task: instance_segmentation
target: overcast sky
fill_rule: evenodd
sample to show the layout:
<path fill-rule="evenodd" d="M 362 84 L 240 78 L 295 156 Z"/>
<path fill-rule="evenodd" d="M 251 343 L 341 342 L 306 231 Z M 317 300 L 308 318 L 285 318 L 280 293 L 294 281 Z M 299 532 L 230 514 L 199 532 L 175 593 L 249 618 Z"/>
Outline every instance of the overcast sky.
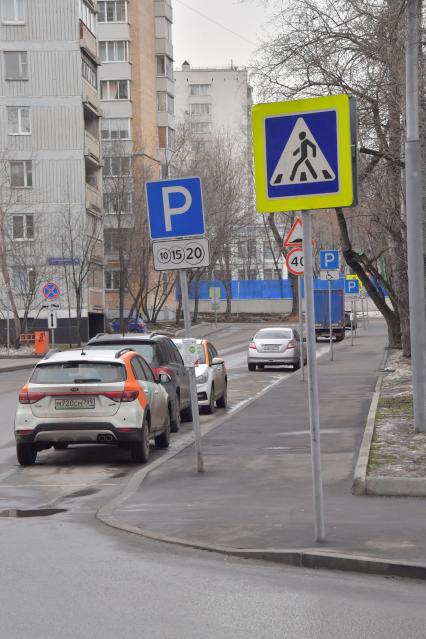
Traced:
<path fill-rule="evenodd" d="M 262 0 L 172 0 L 174 14 L 173 39 L 175 67 L 179 68 L 184 60 L 188 60 L 193 67 L 216 66 L 222 66 L 231 65 L 231 60 L 235 66 L 248 66 L 260 41 L 262 34 L 262 26 L 266 22 L 268 15 L 262 4 Z"/>

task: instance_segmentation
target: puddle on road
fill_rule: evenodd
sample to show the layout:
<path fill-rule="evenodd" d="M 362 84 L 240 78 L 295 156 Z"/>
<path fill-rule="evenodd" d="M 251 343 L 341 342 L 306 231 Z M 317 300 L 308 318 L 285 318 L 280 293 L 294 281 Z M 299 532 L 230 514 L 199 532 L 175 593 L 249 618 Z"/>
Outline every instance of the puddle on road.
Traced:
<path fill-rule="evenodd" d="M 36 517 L 49 516 L 65 512 L 67 511 L 67 509 L 59 508 L 44 508 L 39 509 L 9 509 L 0 511 L 0 517 L 13 518 L 23 518 Z"/>

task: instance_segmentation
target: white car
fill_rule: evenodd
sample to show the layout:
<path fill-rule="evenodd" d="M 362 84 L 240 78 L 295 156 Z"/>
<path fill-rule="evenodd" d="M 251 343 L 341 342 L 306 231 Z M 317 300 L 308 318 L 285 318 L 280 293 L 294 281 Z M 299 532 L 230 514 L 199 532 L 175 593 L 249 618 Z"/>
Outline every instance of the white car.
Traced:
<path fill-rule="evenodd" d="M 161 383 L 170 381 L 170 377 L 164 373 L 156 380 L 152 371 L 144 359 L 132 349 L 124 348 L 117 351 L 73 350 L 49 354 L 35 366 L 28 383 L 19 391 L 19 402 L 15 419 L 15 432 L 17 459 L 22 466 L 34 464 L 39 451 L 50 448 L 65 449 L 70 444 L 98 444 L 115 445 L 130 449 L 132 460 L 138 463 L 147 462 L 149 455 L 150 437 L 154 438 L 156 446 L 164 448 L 169 446 L 171 409 L 169 395 Z"/>
<path fill-rule="evenodd" d="M 300 367 L 300 353 L 301 345 L 299 333 L 296 329 L 285 327 L 268 327 L 259 330 L 255 335 L 249 345 L 247 355 L 247 363 L 249 371 L 255 371 L 257 367 L 262 369 L 266 366 L 291 365 L 294 371 Z M 306 346 L 302 344 L 304 364 L 306 362 Z"/>
<path fill-rule="evenodd" d="M 210 341 L 203 339 L 197 339 L 198 361 L 195 371 L 196 378 L 198 403 L 200 407 L 203 407 L 208 414 L 212 414 L 216 406 L 220 408 L 226 408 L 227 404 L 227 373 L 224 360 L 218 356 L 218 352 Z M 182 339 L 172 339 L 180 351 L 183 343 Z"/>

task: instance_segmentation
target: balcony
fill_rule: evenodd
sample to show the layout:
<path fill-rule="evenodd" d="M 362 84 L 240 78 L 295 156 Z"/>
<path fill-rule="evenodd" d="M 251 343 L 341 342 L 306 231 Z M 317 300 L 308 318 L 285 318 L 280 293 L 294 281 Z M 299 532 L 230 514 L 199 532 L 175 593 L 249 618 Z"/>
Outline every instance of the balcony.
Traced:
<path fill-rule="evenodd" d="M 171 22 L 173 22 L 173 11 L 170 0 L 155 0 L 154 7 L 156 17 L 165 17 Z"/>
<path fill-rule="evenodd" d="M 98 139 L 97 139 L 86 130 L 85 129 L 84 150 L 84 155 L 90 160 L 94 160 L 98 165 L 100 162 L 100 143 Z"/>
<path fill-rule="evenodd" d="M 80 21 L 80 46 L 96 63 L 98 62 L 97 53 L 97 41 L 95 36 L 93 35 L 82 21 Z"/>
<path fill-rule="evenodd" d="M 91 177 L 86 179 L 91 181 L 86 181 L 86 194 L 85 192 L 86 209 L 98 211 L 102 211 L 102 198 L 101 194 L 98 189 L 95 181 Z"/>

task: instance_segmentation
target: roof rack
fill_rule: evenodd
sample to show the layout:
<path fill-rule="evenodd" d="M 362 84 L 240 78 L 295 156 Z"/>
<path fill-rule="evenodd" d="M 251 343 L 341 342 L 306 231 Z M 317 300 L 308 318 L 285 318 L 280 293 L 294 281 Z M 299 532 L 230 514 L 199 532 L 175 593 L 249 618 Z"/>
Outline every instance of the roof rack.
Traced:
<path fill-rule="evenodd" d="M 47 360 L 48 359 L 55 354 L 62 352 L 61 349 L 51 349 L 44 355 L 43 360 Z"/>
<path fill-rule="evenodd" d="M 118 350 L 115 354 L 115 358 L 117 359 L 127 352 L 135 352 L 133 348 L 129 347 L 125 347 Z"/>

